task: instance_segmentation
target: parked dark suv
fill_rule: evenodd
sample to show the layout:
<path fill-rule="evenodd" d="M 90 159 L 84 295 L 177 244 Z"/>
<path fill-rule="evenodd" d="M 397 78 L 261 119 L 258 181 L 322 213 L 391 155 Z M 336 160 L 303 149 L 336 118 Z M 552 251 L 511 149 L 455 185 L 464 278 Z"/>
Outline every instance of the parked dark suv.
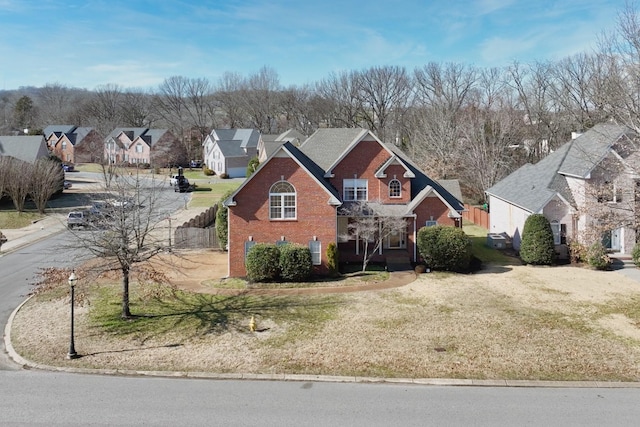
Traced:
<path fill-rule="evenodd" d="M 176 178 L 176 182 L 174 185 L 174 191 L 177 192 L 187 192 L 191 190 L 191 186 L 187 178 L 181 175 L 177 177 Z"/>

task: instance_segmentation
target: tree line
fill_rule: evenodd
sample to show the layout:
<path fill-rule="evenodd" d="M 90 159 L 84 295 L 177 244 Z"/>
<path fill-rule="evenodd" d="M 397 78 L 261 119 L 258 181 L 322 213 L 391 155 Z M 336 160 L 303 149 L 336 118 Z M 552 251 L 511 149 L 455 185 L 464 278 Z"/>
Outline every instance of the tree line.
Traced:
<path fill-rule="evenodd" d="M 391 65 L 331 73 L 318 82 L 301 86 L 283 86 L 275 69 L 266 66 L 247 76 L 227 71 L 215 83 L 205 78 L 169 77 L 153 89 L 126 88 L 112 84 L 99 86 L 94 91 L 75 89 L 54 82 L 43 87 L 0 92 L 1 133 L 29 129 L 41 129 L 50 124 L 70 124 L 95 127 L 104 136 L 116 127 L 167 127 L 182 140 L 190 158 L 200 158 L 202 140 L 214 128 L 255 128 L 264 134 L 277 134 L 293 127 L 308 136 L 319 127 L 364 127 L 374 132 L 382 141 L 399 145 L 433 178 L 460 178 L 467 194 L 480 199 L 484 190 L 524 163 L 535 162 L 569 139 L 572 131 L 583 131 L 602 121 L 614 120 L 640 130 L 640 21 L 634 6 L 628 5 L 619 12 L 616 30 L 602 36 L 597 49 L 555 61 L 510 64 L 504 67 L 484 68 L 458 63 L 431 62 L 412 70 Z"/>

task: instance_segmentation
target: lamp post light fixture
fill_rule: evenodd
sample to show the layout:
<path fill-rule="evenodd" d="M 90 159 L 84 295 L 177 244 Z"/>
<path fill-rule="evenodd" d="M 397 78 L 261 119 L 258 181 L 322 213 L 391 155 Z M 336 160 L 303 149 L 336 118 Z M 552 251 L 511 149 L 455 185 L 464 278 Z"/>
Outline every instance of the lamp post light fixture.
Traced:
<path fill-rule="evenodd" d="M 75 350 L 74 339 L 74 297 L 75 285 L 78 279 L 73 269 L 68 279 L 68 282 L 70 286 L 71 309 L 70 314 L 70 342 L 69 351 L 67 355 L 67 359 L 74 359 L 79 357 Z"/>

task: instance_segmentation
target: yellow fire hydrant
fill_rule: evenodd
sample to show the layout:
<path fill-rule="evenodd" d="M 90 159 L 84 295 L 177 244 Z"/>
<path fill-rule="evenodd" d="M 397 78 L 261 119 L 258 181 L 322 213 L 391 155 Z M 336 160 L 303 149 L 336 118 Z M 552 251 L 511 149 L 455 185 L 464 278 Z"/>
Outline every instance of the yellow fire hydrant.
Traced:
<path fill-rule="evenodd" d="M 252 314 L 249 324 L 249 328 L 251 332 L 255 332 L 257 327 L 257 324 L 254 316 Z"/>

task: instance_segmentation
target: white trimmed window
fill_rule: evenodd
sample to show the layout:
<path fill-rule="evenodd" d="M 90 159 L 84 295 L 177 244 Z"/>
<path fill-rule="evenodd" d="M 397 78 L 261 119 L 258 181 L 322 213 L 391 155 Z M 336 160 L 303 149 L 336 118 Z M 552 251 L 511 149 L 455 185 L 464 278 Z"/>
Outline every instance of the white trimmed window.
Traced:
<path fill-rule="evenodd" d="M 555 245 L 559 245 L 561 241 L 561 227 L 560 223 L 556 220 L 550 222 L 551 227 L 553 234 L 554 239 L 554 243 Z"/>
<path fill-rule="evenodd" d="M 425 224 L 426 227 L 430 227 L 435 226 L 437 225 L 437 221 L 435 220 L 427 220 Z"/>
<path fill-rule="evenodd" d="M 566 244 L 566 224 L 559 223 L 559 221 L 555 220 L 550 222 L 550 225 L 553 233 L 554 241 L 554 245 Z"/>
<path fill-rule="evenodd" d="M 142 153 L 143 151 L 143 144 L 139 143 L 136 146 L 135 151 L 138 153 Z"/>
<path fill-rule="evenodd" d="M 61 146 L 61 147 L 63 150 L 66 149 L 67 145 L 67 142 L 66 141 L 62 141 Z"/>
<path fill-rule="evenodd" d="M 321 263 L 321 242 L 319 241 L 314 240 L 309 242 L 309 248 L 311 253 L 312 259 L 312 264 L 315 265 L 320 265 Z"/>
<path fill-rule="evenodd" d="M 345 201 L 364 201 L 368 200 L 368 180 L 364 179 L 344 179 L 343 182 L 343 196 Z"/>
<path fill-rule="evenodd" d="M 269 194 L 269 215 L 271 220 L 289 220 L 296 219 L 296 196 L 295 187 L 286 181 L 279 181 L 272 185 Z"/>
<path fill-rule="evenodd" d="M 389 197 L 392 198 L 400 198 L 401 196 L 401 185 L 400 181 L 396 179 L 392 179 L 389 183 Z"/>

